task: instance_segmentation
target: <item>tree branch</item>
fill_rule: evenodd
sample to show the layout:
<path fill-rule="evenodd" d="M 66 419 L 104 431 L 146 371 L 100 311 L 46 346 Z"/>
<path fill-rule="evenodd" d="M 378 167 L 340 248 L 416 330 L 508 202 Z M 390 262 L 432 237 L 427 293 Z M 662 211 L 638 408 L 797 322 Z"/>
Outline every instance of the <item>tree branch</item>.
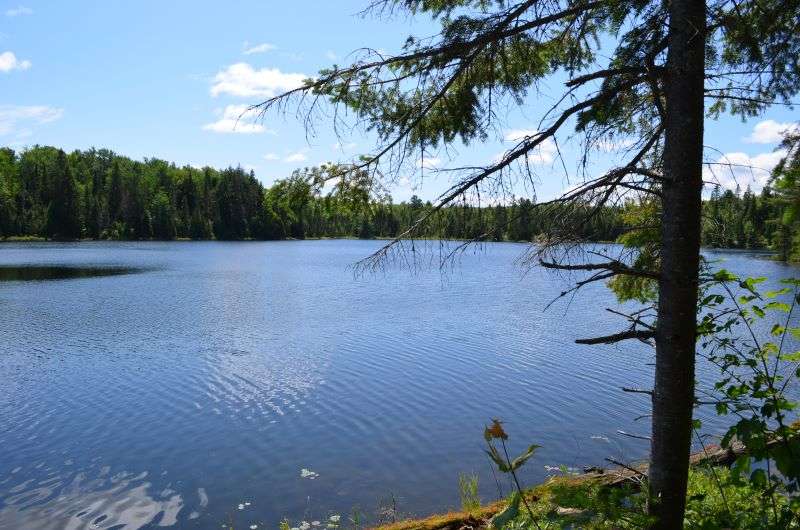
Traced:
<path fill-rule="evenodd" d="M 578 339 L 574 342 L 578 344 L 588 345 L 605 344 L 613 344 L 624 340 L 635 339 L 646 341 L 655 337 L 655 332 L 648 330 L 629 330 L 622 332 L 605 336 L 583 339 Z"/>

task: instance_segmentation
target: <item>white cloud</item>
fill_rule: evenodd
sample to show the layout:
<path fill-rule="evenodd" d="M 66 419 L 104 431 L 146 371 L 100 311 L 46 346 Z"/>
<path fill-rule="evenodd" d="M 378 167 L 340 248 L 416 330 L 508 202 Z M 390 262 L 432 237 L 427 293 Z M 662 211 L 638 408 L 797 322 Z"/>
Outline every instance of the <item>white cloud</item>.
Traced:
<path fill-rule="evenodd" d="M 7 135 L 15 132 L 25 134 L 29 132 L 28 126 L 42 124 L 52 122 L 62 117 L 63 113 L 63 109 L 55 108 L 47 106 L 28 106 L 0 105 L 0 135 Z M 17 128 L 20 126 L 24 127 L 20 132 Z"/>
<path fill-rule="evenodd" d="M 333 51 L 328 49 L 325 53 L 325 57 L 329 60 L 331 61 L 335 61 L 339 59 L 338 55 Z"/>
<path fill-rule="evenodd" d="M 538 132 L 537 130 L 527 129 L 513 129 L 506 131 L 504 137 L 504 141 L 509 142 L 519 142 L 524 139 L 528 137 L 536 135 Z"/>
<path fill-rule="evenodd" d="M 203 130 L 221 133 L 256 134 L 270 132 L 261 124 L 253 122 L 254 116 L 252 111 L 248 112 L 248 105 L 229 105 L 220 111 L 220 119 L 215 122 L 209 123 L 203 126 Z"/>
<path fill-rule="evenodd" d="M 272 161 L 279 160 L 280 156 L 275 153 L 268 153 L 263 156 L 264 160 Z"/>
<path fill-rule="evenodd" d="M 13 70 L 28 70 L 31 66 L 31 62 L 27 60 L 19 60 L 13 52 L 7 51 L 0 54 L 0 72 L 9 72 Z"/>
<path fill-rule="evenodd" d="M 299 87 L 307 76 L 299 73 L 284 73 L 276 68 L 265 68 L 257 70 L 247 63 L 236 63 L 221 71 L 216 74 L 210 93 L 215 97 L 221 94 L 228 94 L 241 97 L 272 97 L 282 92 Z"/>
<path fill-rule="evenodd" d="M 255 45 L 245 42 L 243 45 L 243 54 L 248 55 L 264 53 L 274 50 L 277 48 L 275 45 L 268 43 L 263 43 Z"/>
<path fill-rule="evenodd" d="M 19 7 L 8 9 L 5 13 L 7 17 L 13 17 L 25 15 L 31 15 L 35 12 L 31 8 L 23 6 L 17 6 Z"/>
<path fill-rule="evenodd" d="M 743 190 L 749 186 L 754 192 L 759 192 L 767 183 L 770 177 L 771 171 L 786 154 L 784 149 L 751 156 L 742 152 L 736 152 L 726 153 L 718 158 L 714 164 L 704 168 L 704 180 L 721 186 L 725 188 L 733 190 L 738 186 Z"/>
<path fill-rule="evenodd" d="M 778 143 L 783 140 L 783 135 L 788 131 L 799 131 L 797 123 L 780 123 L 773 120 L 766 120 L 760 122 L 755 125 L 752 132 L 745 140 L 750 143 L 757 143 L 761 144 Z"/>
<path fill-rule="evenodd" d="M 296 152 L 290 154 L 284 158 L 284 162 L 289 163 L 294 163 L 306 161 L 307 157 L 305 153 L 301 152 Z"/>
<path fill-rule="evenodd" d="M 442 160 L 437 157 L 425 157 L 420 160 L 420 167 L 424 169 L 434 169 L 442 165 Z"/>
<path fill-rule="evenodd" d="M 349 151 L 354 149 L 358 146 L 355 142 L 351 142 L 343 144 L 341 142 L 337 142 L 331 147 L 335 150 L 344 151 Z"/>
<path fill-rule="evenodd" d="M 544 165 L 552 163 L 555 159 L 557 151 L 556 145 L 552 138 L 547 138 L 530 152 L 526 156 L 528 163 L 539 165 Z M 505 132 L 504 141 L 507 143 L 513 143 L 518 144 L 527 138 L 532 137 L 538 134 L 538 130 L 528 129 L 514 129 Z M 508 153 L 507 151 L 497 155 L 494 160 L 496 162 L 502 159 Z"/>

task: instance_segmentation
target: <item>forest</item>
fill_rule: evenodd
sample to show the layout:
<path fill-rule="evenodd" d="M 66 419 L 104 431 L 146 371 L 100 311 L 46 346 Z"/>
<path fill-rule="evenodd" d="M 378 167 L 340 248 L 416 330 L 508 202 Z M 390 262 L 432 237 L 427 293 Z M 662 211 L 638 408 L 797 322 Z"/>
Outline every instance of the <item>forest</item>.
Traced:
<path fill-rule="evenodd" d="M 400 235 L 433 206 L 414 195 L 409 202 L 394 203 L 389 193 L 376 194 L 356 180 L 338 180 L 334 186 L 323 186 L 332 172 L 328 167 L 301 169 L 265 188 L 252 171 L 231 167 L 224 169 L 183 167 L 152 157 L 139 162 L 105 149 L 77 150 L 68 154 L 56 147 L 36 146 L 18 153 L 8 147 L 0 149 L 0 237 L 42 237 L 51 239 L 170 240 L 174 239 L 263 240 L 318 238 L 391 238 Z M 758 195 L 748 188 L 743 191 L 714 188 L 703 204 L 703 243 L 708 247 L 778 250 L 784 259 L 796 257 L 793 224 L 785 220 L 788 206 L 780 185 L 789 179 L 776 174 Z M 544 232 L 552 216 L 552 207 L 545 211 L 529 199 L 522 197 L 491 206 L 456 204 L 444 208 L 416 234 L 423 237 L 451 239 L 481 238 L 496 241 L 531 241 Z M 608 205 L 574 236 L 597 241 L 614 241 L 625 229 L 625 204 Z"/>

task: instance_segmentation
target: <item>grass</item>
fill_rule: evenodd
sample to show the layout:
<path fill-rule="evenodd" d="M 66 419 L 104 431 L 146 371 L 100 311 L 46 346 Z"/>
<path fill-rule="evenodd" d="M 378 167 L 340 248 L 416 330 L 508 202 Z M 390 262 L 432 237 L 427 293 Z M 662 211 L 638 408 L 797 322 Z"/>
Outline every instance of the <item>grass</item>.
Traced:
<path fill-rule="evenodd" d="M 468 475 L 464 474 L 459 474 L 459 495 L 460 497 L 462 510 L 467 513 L 474 514 L 479 512 L 481 505 L 478 495 L 478 479 L 477 475 L 473 473 Z"/>
<path fill-rule="evenodd" d="M 633 481 L 621 486 L 608 486 L 608 480 L 601 475 L 555 476 L 546 482 L 525 492 L 539 526 L 550 529 L 577 528 L 589 530 L 644 529 L 648 523 L 644 495 Z M 775 524 L 773 507 L 770 500 L 746 483 L 735 481 L 727 468 L 716 468 L 716 476 L 707 468 L 697 468 L 690 471 L 685 527 L 700 529 L 800 529 L 800 521 L 796 516 L 793 522 Z M 381 526 L 379 530 L 455 530 L 464 527 L 487 527 L 492 516 L 504 508 L 507 501 L 501 501 L 483 506 L 472 506 L 460 512 L 455 512 Z M 526 511 L 522 510 L 517 517 L 504 527 L 508 530 L 527 530 L 535 527 Z M 789 504 L 788 498 L 777 496 L 778 509 Z"/>

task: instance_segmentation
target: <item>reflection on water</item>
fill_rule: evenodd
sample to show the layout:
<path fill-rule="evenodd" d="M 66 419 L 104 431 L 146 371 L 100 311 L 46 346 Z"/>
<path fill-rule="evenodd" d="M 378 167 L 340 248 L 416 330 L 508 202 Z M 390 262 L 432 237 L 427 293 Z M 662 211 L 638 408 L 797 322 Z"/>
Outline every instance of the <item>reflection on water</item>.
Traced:
<path fill-rule="evenodd" d="M 169 488 L 154 492 L 146 471 L 138 474 L 125 472 L 113 473 L 108 466 L 69 472 L 71 465 L 64 465 L 62 469 L 48 469 L 38 465 L 35 475 L 46 477 L 40 480 L 30 478 L 8 489 L 0 513 L 0 528 L 28 528 L 40 530 L 87 529 L 135 530 L 151 524 L 158 526 L 174 526 L 184 505 L 181 495 Z M 207 504 L 205 493 L 201 491 L 199 509 Z M 25 470 L 16 468 L 7 482 L 16 474 L 25 475 Z M 199 517 L 199 512 L 191 512 L 189 519 Z"/>
<path fill-rule="evenodd" d="M 0 282 L 23 281 L 39 281 L 110 276 L 130 274 L 143 271 L 140 269 L 132 267 L 117 267 L 111 266 L 107 267 L 95 266 L 68 266 L 58 265 L 54 266 L 32 265 L 2 265 L 0 269 Z"/>

